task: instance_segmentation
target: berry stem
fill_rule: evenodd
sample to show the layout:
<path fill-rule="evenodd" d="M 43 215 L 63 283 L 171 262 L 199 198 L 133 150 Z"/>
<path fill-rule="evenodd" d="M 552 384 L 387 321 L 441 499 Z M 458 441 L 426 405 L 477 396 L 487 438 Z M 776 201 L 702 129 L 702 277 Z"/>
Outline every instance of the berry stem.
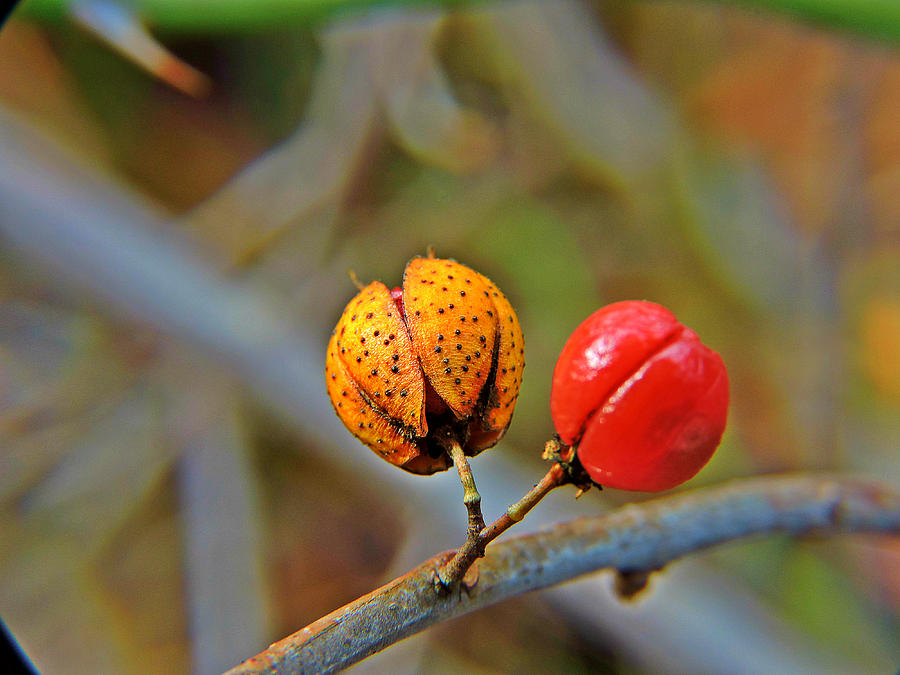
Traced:
<path fill-rule="evenodd" d="M 470 535 L 466 542 L 447 563 L 440 567 L 437 573 L 438 580 L 445 589 L 450 588 L 461 580 L 472 565 L 479 557 L 483 557 L 486 546 L 503 532 L 518 522 L 545 496 L 553 489 L 571 482 L 567 472 L 559 463 L 554 463 L 541 480 L 517 502 L 507 508 L 506 512 L 489 526 L 482 528 L 474 537 Z"/>
<path fill-rule="evenodd" d="M 569 482 L 568 477 L 563 467 L 558 464 L 554 464 L 537 484 L 517 502 L 507 508 L 506 512 L 489 526 L 483 529 L 479 537 L 485 546 L 507 529 L 523 519 L 528 512 L 553 489 Z"/>

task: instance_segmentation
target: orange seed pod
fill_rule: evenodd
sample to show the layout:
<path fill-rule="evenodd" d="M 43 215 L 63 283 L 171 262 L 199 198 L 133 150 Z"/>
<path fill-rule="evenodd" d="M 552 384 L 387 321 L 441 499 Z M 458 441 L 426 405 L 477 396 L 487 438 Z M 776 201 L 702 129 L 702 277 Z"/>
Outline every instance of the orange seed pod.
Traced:
<path fill-rule="evenodd" d="M 473 456 L 497 443 L 508 428 L 520 387 L 524 365 L 523 337 L 518 319 L 509 302 L 489 279 L 456 261 L 430 258 L 413 258 L 405 269 L 402 288 L 391 290 L 381 282 L 371 282 L 347 305 L 332 335 L 326 355 L 326 386 L 338 417 L 357 438 L 389 462 L 416 474 L 428 474 L 447 469 L 452 462 L 434 432 L 448 430 L 460 443 L 466 455 Z"/>

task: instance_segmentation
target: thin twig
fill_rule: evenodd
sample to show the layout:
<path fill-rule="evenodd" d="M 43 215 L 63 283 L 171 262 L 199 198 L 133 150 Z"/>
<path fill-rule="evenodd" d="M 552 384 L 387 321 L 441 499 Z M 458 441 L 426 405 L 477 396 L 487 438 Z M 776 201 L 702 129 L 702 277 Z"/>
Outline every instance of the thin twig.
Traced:
<path fill-rule="evenodd" d="M 438 570 L 437 578 L 445 588 L 451 587 L 460 581 L 477 558 L 482 557 L 486 546 L 503 532 L 516 523 L 521 521 L 528 512 L 551 490 L 568 482 L 565 470 L 558 464 L 554 464 L 544 477 L 521 499 L 509 507 L 505 513 L 489 526 L 480 530 L 475 538 L 470 537 L 451 559 Z"/>
<path fill-rule="evenodd" d="M 453 584 L 458 582 L 476 559 L 484 555 L 484 544 L 480 543 L 479 534 L 486 527 L 481 509 L 481 498 L 476 486 L 470 464 L 459 442 L 453 434 L 448 430 L 445 445 L 457 471 L 464 490 L 464 501 L 468 514 L 467 538 L 460 551 L 467 551 L 465 563 L 460 562 L 452 570 L 452 575 L 446 574 L 444 566 L 438 571 L 434 581 L 439 590 L 449 590 Z M 452 561 L 457 561 L 461 556 L 457 554 Z"/>
<path fill-rule="evenodd" d="M 448 451 L 459 475 L 464 491 L 464 501 L 468 514 L 467 540 L 477 540 L 478 535 L 485 526 L 484 520 L 481 509 L 481 497 L 476 486 L 469 462 L 462 448 L 457 440 L 453 439 L 448 444 Z"/>
<path fill-rule="evenodd" d="M 900 534 L 900 491 L 874 482 L 848 477 L 799 475 L 744 480 L 722 486 L 693 491 L 624 507 L 603 516 L 578 519 L 555 526 L 552 530 L 510 539 L 492 546 L 480 566 L 479 584 L 465 593 L 439 594 L 434 589 L 435 571 L 453 557 L 451 552 L 438 555 L 386 585 L 320 619 L 229 671 L 227 675 L 257 675 L 263 673 L 330 673 L 345 668 L 394 643 L 439 622 L 471 612 L 528 591 L 545 588 L 606 567 L 628 574 L 650 573 L 687 554 L 748 535 L 779 532 L 794 534 L 831 534 L 840 532 Z"/>

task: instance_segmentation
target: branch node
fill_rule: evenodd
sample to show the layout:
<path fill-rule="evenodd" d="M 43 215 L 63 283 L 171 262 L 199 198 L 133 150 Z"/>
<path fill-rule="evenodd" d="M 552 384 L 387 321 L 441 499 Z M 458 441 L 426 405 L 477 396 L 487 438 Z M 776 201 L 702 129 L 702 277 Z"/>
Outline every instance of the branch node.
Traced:
<path fill-rule="evenodd" d="M 546 442 L 542 455 L 542 459 L 554 462 L 564 470 L 566 477 L 564 482 L 575 485 L 578 489 L 574 498 L 578 498 L 594 486 L 602 491 L 602 486 L 591 479 L 578 460 L 575 446 L 571 446 L 562 442 L 557 434 L 553 439 Z"/>

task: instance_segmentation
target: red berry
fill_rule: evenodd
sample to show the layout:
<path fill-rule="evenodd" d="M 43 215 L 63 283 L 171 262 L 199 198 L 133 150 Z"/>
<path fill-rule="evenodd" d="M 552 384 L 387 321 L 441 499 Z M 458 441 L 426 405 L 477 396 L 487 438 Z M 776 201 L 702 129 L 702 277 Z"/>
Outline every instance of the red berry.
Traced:
<path fill-rule="evenodd" d="M 720 355 L 704 345 L 695 333 L 680 323 L 669 310 L 655 303 L 643 301 L 625 301 L 605 306 L 590 316 L 573 332 L 563 349 L 554 370 L 550 407 L 555 427 L 563 443 L 577 447 L 577 457 L 591 479 L 600 484 L 625 490 L 656 491 L 669 489 L 691 478 L 707 463 L 719 443 L 726 424 L 729 395 L 727 372 Z"/>

